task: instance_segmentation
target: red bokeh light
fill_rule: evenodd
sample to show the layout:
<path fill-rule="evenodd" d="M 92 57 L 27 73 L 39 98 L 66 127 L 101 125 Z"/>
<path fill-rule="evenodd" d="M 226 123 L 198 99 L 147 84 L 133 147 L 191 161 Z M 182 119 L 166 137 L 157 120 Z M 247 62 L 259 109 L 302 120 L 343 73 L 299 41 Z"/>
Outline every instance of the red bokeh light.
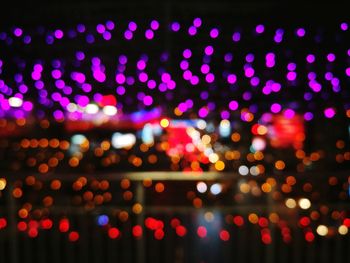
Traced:
<path fill-rule="evenodd" d="M 149 217 L 145 219 L 145 226 L 150 229 L 153 230 L 157 229 L 157 220 L 151 217 Z"/>
<path fill-rule="evenodd" d="M 7 220 L 4 218 L 0 218 L 0 229 L 2 229 L 6 227 L 7 225 Z"/>
<path fill-rule="evenodd" d="M 119 237 L 120 236 L 120 232 L 117 228 L 113 227 L 108 230 L 108 234 L 111 239 L 115 239 Z"/>
<path fill-rule="evenodd" d="M 172 228 L 175 228 L 181 224 L 179 219 L 175 218 L 174 217 L 171 221 L 171 223 L 170 223 Z"/>
<path fill-rule="evenodd" d="M 302 217 L 299 221 L 300 225 L 303 227 L 305 227 L 309 225 L 310 223 L 310 219 L 307 217 L 306 216 Z"/>
<path fill-rule="evenodd" d="M 187 230 L 184 226 L 180 225 L 176 227 L 176 234 L 181 237 L 185 236 L 187 232 Z"/>
<path fill-rule="evenodd" d="M 161 229 L 164 228 L 164 224 L 163 221 L 159 220 L 158 221 L 157 219 L 156 224 L 157 229 Z"/>
<path fill-rule="evenodd" d="M 278 148 L 287 148 L 292 146 L 297 149 L 301 149 L 304 138 L 304 130 L 303 119 L 300 115 L 296 115 L 290 118 L 286 118 L 283 114 L 278 114 L 273 117 L 273 126 L 269 130 L 269 136 L 271 140 L 271 146 Z"/>
<path fill-rule="evenodd" d="M 19 221 L 21 222 L 18 222 L 17 227 L 18 230 L 23 232 L 24 231 L 28 230 L 27 229 L 27 223 L 23 221 Z"/>
<path fill-rule="evenodd" d="M 41 228 L 44 229 L 51 229 L 53 225 L 53 223 L 51 219 L 44 219 L 40 221 Z"/>
<path fill-rule="evenodd" d="M 305 240 L 309 242 L 312 242 L 313 241 L 315 237 L 313 233 L 309 231 L 305 233 Z"/>
<path fill-rule="evenodd" d="M 202 238 L 206 237 L 207 233 L 207 229 L 203 226 L 199 226 L 197 229 L 197 235 L 201 238 Z"/>
<path fill-rule="evenodd" d="M 281 230 L 282 235 L 285 236 L 286 235 L 290 235 L 290 229 L 287 227 L 283 227 Z"/>
<path fill-rule="evenodd" d="M 345 226 L 350 227 L 350 218 L 345 218 L 343 222 L 343 226 L 344 224 Z"/>
<path fill-rule="evenodd" d="M 272 238 L 271 238 L 270 234 L 263 234 L 262 237 L 262 242 L 265 244 L 270 244 L 272 242 Z"/>
<path fill-rule="evenodd" d="M 283 237 L 283 241 L 286 243 L 290 243 L 292 239 L 290 235 L 286 235 L 284 236 Z"/>
<path fill-rule="evenodd" d="M 70 224 L 68 219 L 64 218 L 65 219 L 61 219 L 59 223 L 59 231 L 62 232 L 68 232 L 70 227 Z"/>
<path fill-rule="evenodd" d="M 142 236 L 143 232 L 143 230 L 141 226 L 139 225 L 135 225 L 132 230 L 132 233 L 134 237 L 139 238 Z"/>
<path fill-rule="evenodd" d="M 149 217 L 145 219 L 145 226 L 148 228 L 152 230 L 160 229 L 164 228 L 164 222 L 161 220 L 157 220 L 151 217 Z"/>
<path fill-rule="evenodd" d="M 36 230 L 39 226 L 39 225 L 38 221 L 34 220 L 30 220 L 28 223 L 28 227 L 31 228 L 36 228 Z"/>
<path fill-rule="evenodd" d="M 235 216 L 233 219 L 234 224 L 238 226 L 242 226 L 244 224 L 244 220 L 242 216 Z"/>
<path fill-rule="evenodd" d="M 219 235 L 221 240 L 226 241 L 228 241 L 230 239 L 230 235 L 228 231 L 226 230 L 221 230 Z"/>
<path fill-rule="evenodd" d="M 72 231 L 70 232 L 68 238 L 69 236 L 69 241 L 74 242 L 76 242 L 79 238 L 79 233 L 75 231 Z"/>
<path fill-rule="evenodd" d="M 161 229 L 157 229 L 154 233 L 154 235 L 155 239 L 160 240 L 164 238 L 164 231 Z"/>
<path fill-rule="evenodd" d="M 114 95 L 107 95 L 103 96 L 100 103 L 99 103 L 101 107 L 106 106 L 116 106 L 117 102 L 117 101 Z"/>
<path fill-rule="evenodd" d="M 36 228 L 29 228 L 28 233 L 29 237 L 33 238 L 37 237 L 38 233 L 38 229 Z"/>
<path fill-rule="evenodd" d="M 258 221 L 259 226 L 263 228 L 268 226 L 268 220 L 264 217 L 260 217 Z"/>

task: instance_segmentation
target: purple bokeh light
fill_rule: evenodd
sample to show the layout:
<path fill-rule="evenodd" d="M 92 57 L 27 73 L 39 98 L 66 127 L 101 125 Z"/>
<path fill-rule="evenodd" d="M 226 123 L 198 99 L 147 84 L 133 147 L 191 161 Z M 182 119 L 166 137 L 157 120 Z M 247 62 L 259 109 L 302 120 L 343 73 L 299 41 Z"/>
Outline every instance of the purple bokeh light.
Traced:
<path fill-rule="evenodd" d="M 260 24 L 256 26 L 256 30 L 255 28 L 256 33 L 261 34 L 263 33 L 265 29 L 264 25 Z"/>
<path fill-rule="evenodd" d="M 109 20 L 110 21 L 107 21 L 105 25 L 107 26 L 105 27 L 109 30 L 114 30 L 115 26 L 115 23 L 113 21 Z"/>
<path fill-rule="evenodd" d="M 202 25 L 202 21 L 201 18 L 195 18 L 193 21 L 193 25 L 198 28 L 199 27 Z"/>
<path fill-rule="evenodd" d="M 154 31 L 159 29 L 159 22 L 156 20 L 152 20 L 150 24 L 151 29 L 154 30 Z"/>
<path fill-rule="evenodd" d="M 330 118 L 329 119 L 334 117 L 336 113 L 334 109 L 332 108 L 327 108 L 324 110 L 324 114 L 326 118 Z"/>
<path fill-rule="evenodd" d="M 189 62 L 186 60 L 182 60 L 180 63 L 180 68 L 183 70 L 187 70 L 189 67 Z"/>
<path fill-rule="evenodd" d="M 277 103 L 274 103 L 272 104 L 270 109 L 272 113 L 278 113 L 280 112 L 282 108 L 281 105 Z"/>
<path fill-rule="evenodd" d="M 207 108 L 206 107 L 202 107 L 198 112 L 198 116 L 201 118 L 203 118 L 207 117 L 207 116 L 209 112 Z"/>
<path fill-rule="evenodd" d="M 213 47 L 209 45 L 210 46 L 205 47 L 204 53 L 208 56 L 211 56 L 213 54 L 214 50 L 214 48 Z"/>
<path fill-rule="evenodd" d="M 119 74 L 116 75 L 116 82 L 119 84 L 124 84 L 126 79 L 124 75 L 124 74 L 119 73 Z"/>
<path fill-rule="evenodd" d="M 153 101 L 153 98 L 150 96 L 148 95 L 143 98 L 143 103 L 147 106 L 148 106 L 152 105 Z"/>
<path fill-rule="evenodd" d="M 309 112 L 306 112 L 304 115 L 304 119 L 307 121 L 311 121 L 313 118 L 313 113 Z"/>
<path fill-rule="evenodd" d="M 312 54 L 308 54 L 306 58 L 306 61 L 309 63 L 313 63 L 315 60 L 315 56 Z"/>
<path fill-rule="evenodd" d="M 20 28 L 15 28 L 13 32 L 13 34 L 17 37 L 18 37 L 22 36 L 23 32 L 24 31 Z"/>
<path fill-rule="evenodd" d="M 284 114 L 285 118 L 290 119 L 294 117 L 295 115 L 295 111 L 291 109 L 286 109 L 283 114 Z"/>
<path fill-rule="evenodd" d="M 201 71 L 203 74 L 207 74 L 210 70 L 210 66 L 207 64 L 203 64 L 201 67 Z"/>
<path fill-rule="evenodd" d="M 232 100 L 229 104 L 229 109 L 233 111 L 237 110 L 239 106 L 238 102 L 234 100 Z"/>
<path fill-rule="evenodd" d="M 55 30 L 54 34 L 57 39 L 62 39 L 64 35 L 63 31 L 59 29 Z"/>
<path fill-rule="evenodd" d="M 234 74 L 230 74 L 227 76 L 227 80 L 229 84 L 233 84 L 236 83 L 237 79 L 236 75 Z"/>
<path fill-rule="evenodd" d="M 130 23 L 129 21 L 128 28 L 130 31 L 136 31 L 137 29 L 137 24 L 133 21 L 131 21 Z"/>
<path fill-rule="evenodd" d="M 180 24 L 177 22 L 173 22 L 171 25 L 171 30 L 175 32 L 178 32 L 180 29 Z"/>
<path fill-rule="evenodd" d="M 295 72 L 291 71 L 289 72 L 288 72 L 286 76 L 287 80 L 292 81 L 294 81 L 296 79 L 297 75 Z"/>
<path fill-rule="evenodd" d="M 294 63 L 288 63 L 287 68 L 289 71 L 294 71 L 296 68 L 296 64 Z"/>
<path fill-rule="evenodd" d="M 346 68 L 345 72 L 348 77 L 350 77 L 350 67 Z"/>
<path fill-rule="evenodd" d="M 84 33 L 86 29 L 85 25 L 83 24 L 78 24 L 77 27 L 77 31 L 80 33 Z"/>
<path fill-rule="evenodd" d="M 183 52 L 183 57 L 187 59 L 189 59 L 192 55 L 192 53 L 190 49 L 185 49 Z"/>
<path fill-rule="evenodd" d="M 300 28 L 296 30 L 296 35 L 299 37 L 304 37 L 306 33 L 305 29 L 304 28 Z"/>
<path fill-rule="evenodd" d="M 218 37 L 219 35 L 219 30 L 217 28 L 213 28 L 210 32 L 210 37 L 214 39 Z"/>
<path fill-rule="evenodd" d="M 132 31 L 128 30 L 127 29 L 124 33 L 124 38 L 128 40 L 131 40 L 133 38 L 133 34 Z"/>
<path fill-rule="evenodd" d="M 327 60 L 330 62 L 334 62 L 336 58 L 336 57 L 333 53 L 329 53 L 327 56 Z"/>
<path fill-rule="evenodd" d="M 232 39 L 234 42 L 239 42 L 241 38 L 241 34 L 239 32 L 235 32 L 234 34 L 233 32 Z"/>
<path fill-rule="evenodd" d="M 348 24 L 344 22 L 340 24 L 340 26 L 341 30 L 346 31 L 348 30 Z"/>
<path fill-rule="evenodd" d="M 188 30 L 188 34 L 192 36 L 196 35 L 197 33 L 197 28 L 194 26 L 190 26 Z"/>

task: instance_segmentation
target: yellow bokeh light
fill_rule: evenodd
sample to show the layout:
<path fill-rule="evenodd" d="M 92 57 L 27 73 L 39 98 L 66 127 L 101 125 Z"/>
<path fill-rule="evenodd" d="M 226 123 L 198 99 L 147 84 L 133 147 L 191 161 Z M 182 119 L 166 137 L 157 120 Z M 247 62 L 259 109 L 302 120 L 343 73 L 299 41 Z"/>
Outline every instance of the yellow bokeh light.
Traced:
<path fill-rule="evenodd" d="M 177 116 L 181 116 L 183 113 L 177 106 L 174 110 L 174 114 Z"/>
<path fill-rule="evenodd" d="M 301 208 L 305 210 L 310 208 L 311 207 L 311 203 L 309 199 L 305 198 L 301 198 L 298 203 Z"/>
<path fill-rule="evenodd" d="M 326 236 L 328 233 L 328 227 L 324 225 L 319 225 L 316 230 L 317 234 L 321 236 Z"/>
<path fill-rule="evenodd" d="M 262 160 L 264 158 L 264 154 L 260 151 L 258 151 L 254 153 L 254 158 L 257 160 Z"/>
<path fill-rule="evenodd" d="M 18 216 L 23 219 L 28 217 L 28 213 L 27 209 L 23 208 L 18 211 Z"/>
<path fill-rule="evenodd" d="M 209 160 L 211 163 L 215 163 L 216 162 L 219 160 L 219 156 L 215 153 L 211 153 L 209 156 Z"/>
<path fill-rule="evenodd" d="M 285 201 L 285 205 L 289 208 L 292 209 L 296 207 L 297 204 L 295 200 L 291 198 L 289 198 Z"/>
<path fill-rule="evenodd" d="M 231 140 L 234 142 L 238 142 L 241 138 L 240 134 L 236 132 L 231 135 Z"/>
<path fill-rule="evenodd" d="M 5 178 L 0 178 L 0 191 L 5 189 L 7 183 Z"/>
<path fill-rule="evenodd" d="M 143 143 L 144 144 L 139 145 L 141 146 L 139 147 L 142 152 L 147 152 L 149 150 L 149 146 L 148 145 Z"/>
<path fill-rule="evenodd" d="M 165 190 L 165 188 L 164 184 L 159 182 L 159 183 L 156 184 L 155 187 L 156 192 L 161 193 Z"/>
<path fill-rule="evenodd" d="M 132 210 L 135 214 L 140 214 L 142 212 L 143 208 L 141 204 L 137 203 L 133 205 Z"/>
<path fill-rule="evenodd" d="M 130 183 L 131 184 L 129 179 L 124 178 L 124 179 L 121 180 L 120 184 L 122 189 L 128 189 L 130 187 Z"/>
<path fill-rule="evenodd" d="M 170 125 L 168 124 L 170 124 L 168 119 L 163 118 L 160 122 L 161 127 L 166 128 Z"/>
<path fill-rule="evenodd" d="M 273 223 L 278 223 L 279 219 L 279 215 L 278 214 L 273 212 L 273 214 L 272 212 L 269 216 L 269 220 Z"/>
<path fill-rule="evenodd" d="M 204 219 L 208 222 L 213 222 L 215 218 L 214 214 L 211 212 L 206 212 L 204 215 Z"/>
<path fill-rule="evenodd" d="M 205 134 L 204 136 L 203 134 L 202 140 L 203 144 L 209 144 L 211 141 L 211 137 L 209 135 Z"/>
<path fill-rule="evenodd" d="M 248 218 L 249 222 L 251 222 L 253 224 L 257 224 L 259 219 L 257 215 L 254 213 L 250 213 L 252 214 L 249 214 Z"/>
<path fill-rule="evenodd" d="M 348 232 L 348 227 L 344 225 L 340 225 L 342 226 L 339 226 L 338 230 L 339 234 L 344 235 L 346 235 Z"/>
<path fill-rule="evenodd" d="M 298 159 L 303 159 L 305 156 L 305 152 L 304 151 L 299 149 L 300 150 L 297 150 L 295 154 Z"/>
<path fill-rule="evenodd" d="M 270 184 L 272 187 L 276 185 L 276 180 L 273 178 L 269 177 L 268 179 L 267 177 L 266 183 Z"/>
<path fill-rule="evenodd" d="M 257 133 L 260 135 L 265 135 L 268 131 L 267 127 L 263 125 L 259 125 L 259 127 L 257 129 Z"/>
<path fill-rule="evenodd" d="M 150 178 L 145 178 L 143 181 L 143 183 L 144 187 L 148 187 L 152 186 L 152 179 Z"/>
<path fill-rule="evenodd" d="M 244 193 L 248 193 L 250 190 L 250 185 L 246 183 L 242 183 L 239 187 L 241 192 Z"/>
<path fill-rule="evenodd" d="M 220 171 L 224 170 L 225 166 L 224 162 L 219 160 L 219 162 L 218 160 L 215 164 L 215 169 L 219 171 Z"/>
<path fill-rule="evenodd" d="M 279 170 L 283 170 L 285 167 L 285 163 L 281 160 L 279 160 L 275 162 L 275 168 Z"/>
<path fill-rule="evenodd" d="M 263 183 L 261 187 L 262 191 L 266 193 L 271 192 L 272 188 L 270 184 L 266 183 Z"/>
<path fill-rule="evenodd" d="M 101 144 L 101 148 L 105 151 L 109 150 L 111 145 L 110 142 L 105 140 L 105 142 L 104 140 Z"/>

